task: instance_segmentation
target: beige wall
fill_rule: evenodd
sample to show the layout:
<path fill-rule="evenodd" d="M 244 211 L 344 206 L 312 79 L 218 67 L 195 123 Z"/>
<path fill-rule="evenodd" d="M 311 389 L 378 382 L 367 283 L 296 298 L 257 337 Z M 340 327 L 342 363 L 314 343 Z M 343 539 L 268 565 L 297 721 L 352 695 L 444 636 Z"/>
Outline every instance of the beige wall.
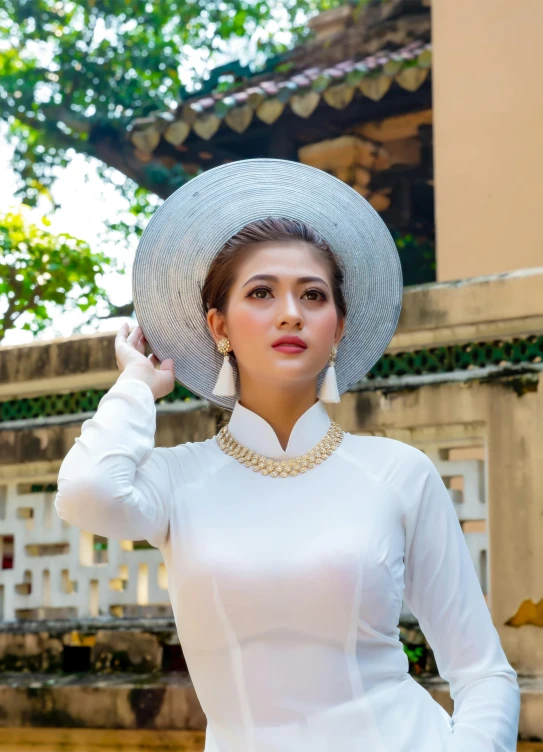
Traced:
<path fill-rule="evenodd" d="M 437 242 L 437 279 L 443 281 L 543 265 L 541 222 L 543 214 L 543 75 L 541 65 L 543 22 L 543 0 L 435 0 L 432 4 L 434 129 Z"/>

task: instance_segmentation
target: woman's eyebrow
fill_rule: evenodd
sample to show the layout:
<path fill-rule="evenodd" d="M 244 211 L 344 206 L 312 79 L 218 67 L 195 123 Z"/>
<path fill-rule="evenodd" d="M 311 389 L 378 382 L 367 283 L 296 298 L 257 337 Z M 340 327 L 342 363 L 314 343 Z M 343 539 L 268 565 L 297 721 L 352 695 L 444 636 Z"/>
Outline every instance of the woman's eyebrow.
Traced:
<path fill-rule="evenodd" d="M 274 282 L 278 282 L 278 277 L 274 275 L 268 274 L 258 274 L 253 276 L 243 284 L 242 288 L 246 286 L 250 283 L 256 280 L 265 280 Z M 305 276 L 297 278 L 297 283 L 318 282 L 323 284 L 328 287 L 326 281 L 319 277 L 315 276 Z"/>

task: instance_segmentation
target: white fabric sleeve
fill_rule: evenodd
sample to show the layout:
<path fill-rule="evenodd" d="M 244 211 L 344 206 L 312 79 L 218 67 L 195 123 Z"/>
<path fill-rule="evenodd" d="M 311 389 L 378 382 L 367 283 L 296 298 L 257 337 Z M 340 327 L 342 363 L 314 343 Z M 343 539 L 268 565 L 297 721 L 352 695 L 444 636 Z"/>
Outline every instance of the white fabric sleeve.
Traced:
<path fill-rule="evenodd" d="M 516 672 L 508 662 L 485 600 L 454 505 L 445 485 L 434 464 L 421 452 L 417 474 L 411 473 L 412 485 L 406 520 L 405 580 L 404 600 L 418 620 L 421 628 L 434 652 L 440 676 L 450 684 L 450 693 L 454 703 L 453 732 L 442 752 L 516 752 L 520 707 L 520 692 Z"/>
<path fill-rule="evenodd" d="M 64 459 L 59 470 L 55 507 L 60 518 L 89 532 L 111 538 L 130 540 L 146 540 L 157 548 L 167 541 L 169 529 L 169 513 L 171 489 L 169 457 L 171 450 L 167 448 L 154 448 L 156 424 L 156 407 L 152 390 L 145 382 L 136 378 L 126 378 L 116 382 L 100 401 L 95 415 L 82 423 L 81 433 Z"/>

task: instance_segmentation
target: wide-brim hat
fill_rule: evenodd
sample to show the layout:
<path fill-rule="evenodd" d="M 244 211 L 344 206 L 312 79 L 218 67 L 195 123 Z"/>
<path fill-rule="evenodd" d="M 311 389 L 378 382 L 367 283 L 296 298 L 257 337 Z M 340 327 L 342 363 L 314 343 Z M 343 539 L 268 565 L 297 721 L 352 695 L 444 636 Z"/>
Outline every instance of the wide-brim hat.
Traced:
<path fill-rule="evenodd" d="M 347 307 L 344 335 L 338 346 L 335 366 L 339 394 L 343 393 L 365 376 L 385 351 L 396 329 L 402 304 L 403 282 L 401 266 L 395 243 L 384 222 L 368 201 L 347 184 L 319 169 L 293 161 L 269 158 L 255 158 L 232 162 L 211 169 L 193 178 L 173 193 L 155 212 L 141 236 L 133 264 L 133 300 L 137 320 L 152 351 L 160 361 L 173 358 L 176 379 L 193 393 L 217 405 L 232 410 L 238 397 L 218 397 L 212 393 L 223 359 L 208 329 L 201 297 L 201 291 L 210 263 L 228 239 L 250 222 L 271 216 L 300 220 L 312 226 L 341 258 L 345 273 L 344 290 Z M 234 367 L 236 392 L 239 396 L 239 374 Z M 318 390 L 326 372 L 324 367 L 317 380 Z"/>

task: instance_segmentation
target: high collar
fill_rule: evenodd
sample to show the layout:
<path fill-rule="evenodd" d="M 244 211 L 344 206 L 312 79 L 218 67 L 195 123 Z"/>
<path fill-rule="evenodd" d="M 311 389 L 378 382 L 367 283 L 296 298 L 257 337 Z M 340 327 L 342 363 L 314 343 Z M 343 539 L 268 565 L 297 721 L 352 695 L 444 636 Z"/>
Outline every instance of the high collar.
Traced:
<path fill-rule="evenodd" d="M 290 459 L 304 454 L 313 448 L 325 435 L 330 425 L 331 421 L 323 403 L 320 399 L 299 417 L 292 430 L 285 450 L 284 451 L 273 428 L 268 422 L 256 413 L 241 405 L 238 399 L 235 404 L 228 426 L 228 430 L 237 441 L 261 455 L 277 460 Z"/>

